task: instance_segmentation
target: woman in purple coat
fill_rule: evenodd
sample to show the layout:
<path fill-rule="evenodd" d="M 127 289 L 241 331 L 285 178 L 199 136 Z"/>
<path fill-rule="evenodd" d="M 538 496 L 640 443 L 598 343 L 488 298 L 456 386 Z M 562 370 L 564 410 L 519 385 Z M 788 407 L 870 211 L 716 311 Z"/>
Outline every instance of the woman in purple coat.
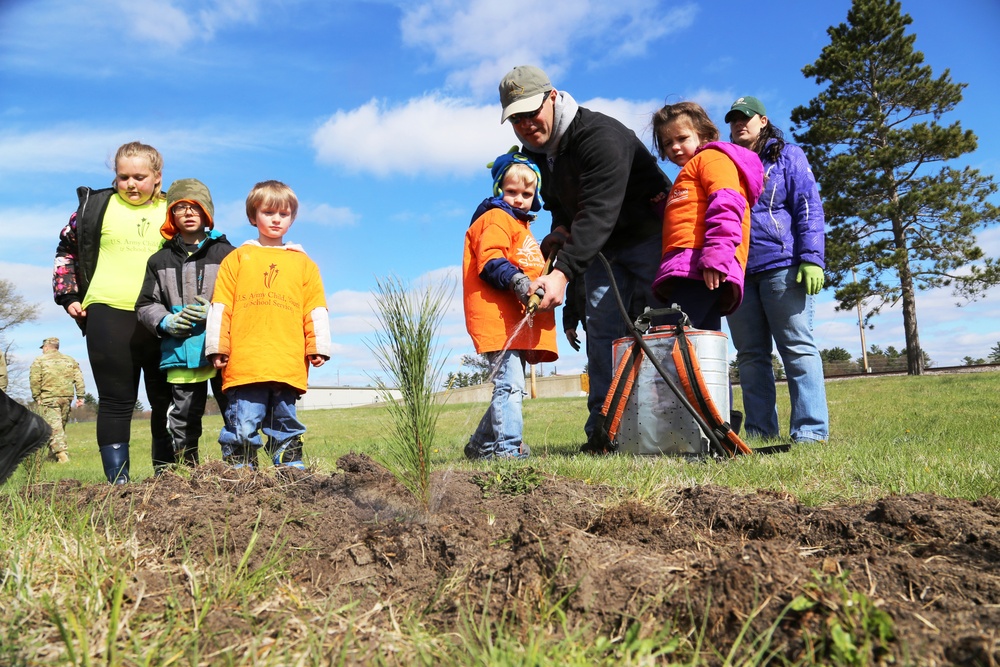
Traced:
<path fill-rule="evenodd" d="M 759 99 L 747 96 L 736 99 L 726 117 L 733 143 L 757 152 L 764 167 L 764 191 L 751 211 L 751 235 L 742 305 L 726 317 L 737 353 L 747 435 L 771 439 L 779 437 L 772 355 L 772 338 L 785 367 L 791 403 L 790 436 L 794 442 L 824 442 L 830 434 L 822 362 L 813 338 L 814 295 L 822 288 L 824 280 L 824 214 L 815 179 L 802 149 L 784 142 L 782 131 L 771 124 Z"/>

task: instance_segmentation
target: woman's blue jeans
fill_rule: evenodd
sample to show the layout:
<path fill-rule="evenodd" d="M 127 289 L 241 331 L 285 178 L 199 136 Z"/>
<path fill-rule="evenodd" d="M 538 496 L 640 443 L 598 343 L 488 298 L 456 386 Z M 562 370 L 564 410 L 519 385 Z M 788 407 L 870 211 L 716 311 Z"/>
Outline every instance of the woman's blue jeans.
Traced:
<path fill-rule="evenodd" d="M 822 362 L 812 334 L 814 299 L 807 295 L 803 284 L 796 283 L 798 265 L 746 276 L 744 297 L 741 306 L 727 317 L 732 339 L 736 348 L 743 399 L 746 431 L 749 435 L 777 439 L 779 431 L 776 403 L 775 379 L 772 366 L 772 338 L 784 366 L 791 402 L 790 436 L 793 441 L 825 441 L 829 435 L 829 422 Z"/>
<path fill-rule="evenodd" d="M 491 402 L 465 448 L 466 456 L 471 459 L 490 458 L 523 458 L 529 453 L 527 447 L 522 443 L 523 429 L 522 405 L 525 387 L 524 370 L 519 352 L 509 350 L 505 352 L 490 352 L 485 355 L 493 368 L 499 363 L 494 379 L 494 387 Z"/>

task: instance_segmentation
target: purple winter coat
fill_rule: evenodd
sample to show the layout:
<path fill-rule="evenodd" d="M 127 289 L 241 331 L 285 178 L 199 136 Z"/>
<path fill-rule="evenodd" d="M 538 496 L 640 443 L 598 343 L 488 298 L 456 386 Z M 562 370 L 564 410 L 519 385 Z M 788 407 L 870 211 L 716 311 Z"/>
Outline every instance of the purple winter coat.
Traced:
<path fill-rule="evenodd" d="M 797 265 L 803 262 L 808 262 L 825 268 L 824 253 L 825 244 L 824 213 L 816 182 L 805 155 L 797 145 L 785 144 L 776 163 L 764 162 L 764 190 L 751 212 L 751 230 L 749 254 L 746 270 L 750 274 Z"/>

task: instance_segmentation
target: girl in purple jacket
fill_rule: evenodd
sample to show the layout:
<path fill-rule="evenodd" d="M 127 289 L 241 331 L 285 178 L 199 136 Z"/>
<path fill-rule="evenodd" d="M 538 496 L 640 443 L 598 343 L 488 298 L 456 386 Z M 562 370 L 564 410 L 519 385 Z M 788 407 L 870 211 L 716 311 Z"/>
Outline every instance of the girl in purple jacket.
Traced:
<path fill-rule="evenodd" d="M 813 338 L 814 295 L 822 288 L 824 280 L 824 212 L 813 173 L 801 148 L 784 142 L 782 131 L 770 123 L 763 105 L 755 96 L 736 99 L 726 117 L 734 143 L 757 152 L 764 167 L 764 191 L 751 212 L 750 243 L 742 305 L 727 318 L 737 356 L 744 403 L 746 434 L 775 440 L 779 435 L 774 374 L 771 361 L 773 339 L 785 368 L 791 403 L 790 437 L 795 442 L 824 442 L 829 436 L 828 415 L 822 362 Z"/>

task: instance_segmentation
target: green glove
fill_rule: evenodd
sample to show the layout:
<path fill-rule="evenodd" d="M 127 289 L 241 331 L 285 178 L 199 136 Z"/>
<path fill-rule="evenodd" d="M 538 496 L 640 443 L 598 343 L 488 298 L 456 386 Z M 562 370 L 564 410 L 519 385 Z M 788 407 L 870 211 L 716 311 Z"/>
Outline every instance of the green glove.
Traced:
<path fill-rule="evenodd" d="M 205 320 L 210 306 L 210 302 L 201 296 L 196 296 L 196 304 L 186 304 L 181 312 L 188 321 L 193 323 Z"/>
<path fill-rule="evenodd" d="M 816 295 L 822 288 L 825 280 L 823 268 L 813 263 L 804 262 L 799 265 L 796 282 L 799 283 L 804 283 L 808 295 Z"/>

